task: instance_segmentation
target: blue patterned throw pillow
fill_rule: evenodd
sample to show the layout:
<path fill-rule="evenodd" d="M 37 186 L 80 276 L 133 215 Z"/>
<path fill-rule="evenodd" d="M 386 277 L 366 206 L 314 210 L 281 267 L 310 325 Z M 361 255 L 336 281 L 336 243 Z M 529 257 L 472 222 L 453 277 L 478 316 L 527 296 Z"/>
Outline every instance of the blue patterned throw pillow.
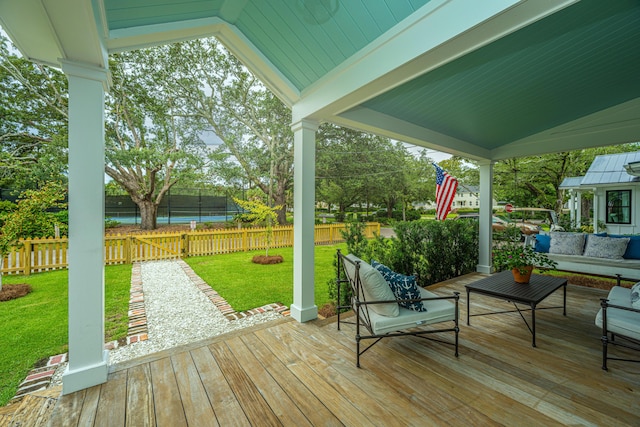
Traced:
<path fill-rule="evenodd" d="M 372 259 L 371 265 L 380 272 L 388 283 L 397 300 L 402 300 L 422 298 L 414 276 L 406 276 L 395 272 L 386 266 L 373 260 Z M 415 311 L 424 312 L 428 311 L 420 300 L 415 302 L 399 302 L 398 305 Z"/>

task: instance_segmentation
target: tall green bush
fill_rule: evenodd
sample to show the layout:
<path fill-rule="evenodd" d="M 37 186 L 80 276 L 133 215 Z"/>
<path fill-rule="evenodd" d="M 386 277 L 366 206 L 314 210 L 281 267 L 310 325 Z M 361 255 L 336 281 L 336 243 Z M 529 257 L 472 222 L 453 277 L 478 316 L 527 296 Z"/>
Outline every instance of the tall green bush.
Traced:
<path fill-rule="evenodd" d="M 418 285 L 425 286 L 440 282 L 475 270 L 478 257 L 478 222 L 466 221 L 437 221 L 419 220 L 421 221 L 403 222 L 397 223 L 394 229 L 397 237 L 390 267 L 403 274 L 418 274 Z"/>

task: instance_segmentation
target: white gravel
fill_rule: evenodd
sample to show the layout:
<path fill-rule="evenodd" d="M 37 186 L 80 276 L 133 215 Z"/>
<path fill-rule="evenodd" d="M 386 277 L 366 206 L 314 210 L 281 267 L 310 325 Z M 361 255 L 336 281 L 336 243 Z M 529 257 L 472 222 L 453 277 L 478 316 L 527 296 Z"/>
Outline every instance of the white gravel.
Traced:
<path fill-rule="evenodd" d="M 188 343 L 208 338 L 253 325 L 281 318 L 281 314 L 271 311 L 237 320 L 229 321 L 193 283 L 175 261 L 142 262 L 141 271 L 148 328 L 148 340 L 130 344 L 110 351 L 109 364 L 113 364 Z"/>

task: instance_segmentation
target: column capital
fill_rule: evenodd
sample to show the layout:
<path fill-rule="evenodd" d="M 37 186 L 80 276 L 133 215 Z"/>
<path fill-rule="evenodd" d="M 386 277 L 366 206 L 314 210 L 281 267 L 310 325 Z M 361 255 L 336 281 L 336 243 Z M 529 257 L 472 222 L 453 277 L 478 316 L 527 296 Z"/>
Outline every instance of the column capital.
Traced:
<path fill-rule="evenodd" d="M 479 166 L 493 166 L 496 162 L 495 160 L 487 159 L 481 159 L 483 160 L 478 160 L 477 162 Z"/>
<path fill-rule="evenodd" d="M 107 92 L 112 84 L 111 74 L 108 69 L 85 63 L 65 60 L 66 59 L 59 59 L 62 70 L 66 75 L 96 81 L 102 83 L 104 90 Z"/>
<path fill-rule="evenodd" d="M 302 119 L 298 121 L 293 123 L 292 122 L 291 128 L 293 132 L 297 132 L 297 131 L 306 129 L 307 130 L 317 131 L 317 130 L 319 126 L 319 122 L 315 120 L 306 119 Z"/>

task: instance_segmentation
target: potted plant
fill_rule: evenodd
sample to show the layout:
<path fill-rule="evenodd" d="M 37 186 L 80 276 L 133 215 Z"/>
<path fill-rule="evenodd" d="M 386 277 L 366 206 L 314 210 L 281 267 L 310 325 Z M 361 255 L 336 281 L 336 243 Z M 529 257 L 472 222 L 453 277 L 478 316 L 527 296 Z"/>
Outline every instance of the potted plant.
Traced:
<path fill-rule="evenodd" d="M 555 269 L 557 265 L 555 261 L 549 259 L 546 253 L 536 252 L 532 246 L 526 245 L 519 241 L 503 241 L 493 250 L 493 267 L 498 271 L 511 270 L 514 275 L 514 280 L 519 283 L 529 283 L 529 281 L 533 268 L 548 269 Z"/>

